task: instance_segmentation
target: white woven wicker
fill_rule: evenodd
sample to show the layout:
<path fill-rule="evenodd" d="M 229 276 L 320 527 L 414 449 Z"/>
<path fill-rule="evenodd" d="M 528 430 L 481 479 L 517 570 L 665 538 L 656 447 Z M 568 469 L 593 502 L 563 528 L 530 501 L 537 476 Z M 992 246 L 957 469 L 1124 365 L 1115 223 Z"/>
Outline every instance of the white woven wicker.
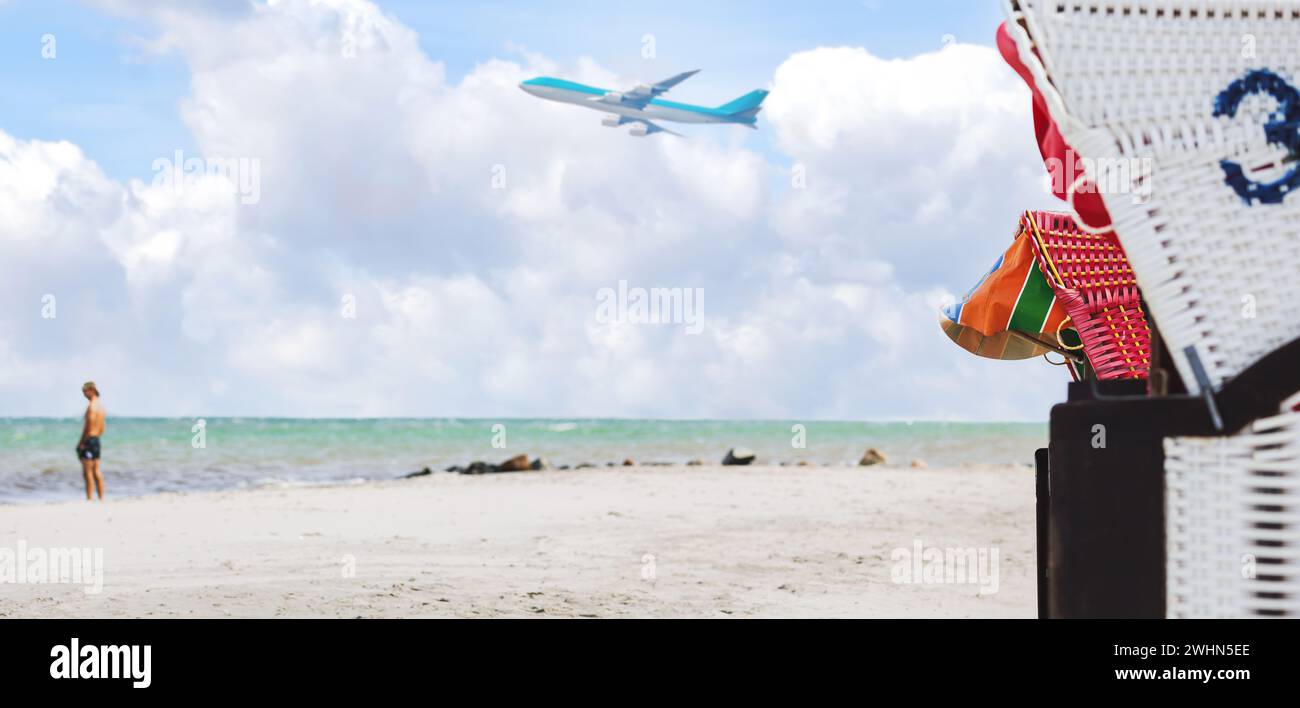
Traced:
<path fill-rule="evenodd" d="M 1260 91 L 1268 75 L 1279 79 L 1269 86 L 1300 88 L 1300 0 L 1004 0 L 1010 34 L 1065 139 L 1080 156 L 1098 163 L 1090 169 L 1158 327 L 1188 388 L 1199 393 L 1198 376 L 1185 351 L 1191 346 L 1212 389 L 1300 334 L 1300 193 L 1273 191 L 1277 203 L 1261 203 L 1259 190 L 1244 190 L 1249 183 L 1300 183 L 1300 166 L 1292 160 L 1299 137 L 1286 144 L 1277 141 L 1297 133 L 1284 125 L 1275 91 Z M 1245 179 L 1232 186 L 1225 160 L 1246 167 Z M 1273 122 L 1273 143 L 1264 129 Z M 1236 105 L 1235 116 L 1223 109 Z"/>
<path fill-rule="evenodd" d="M 1165 439 L 1167 615 L 1173 618 L 1263 617 L 1300 617 L 1300 412 L 1292 411 L 1300 402 L 1300 395 L 1283 405 L 1287 413 L 1257 422 L 1237 436 L 1211 438 L 1171 438 Z"/>

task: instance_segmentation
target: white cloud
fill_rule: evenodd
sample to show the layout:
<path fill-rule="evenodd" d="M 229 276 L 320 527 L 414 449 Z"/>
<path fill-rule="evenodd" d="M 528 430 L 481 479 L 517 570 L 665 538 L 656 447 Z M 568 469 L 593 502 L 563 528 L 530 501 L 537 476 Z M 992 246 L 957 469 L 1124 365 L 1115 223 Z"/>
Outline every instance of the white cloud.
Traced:
<path fill-rule="evenodd" d="M 244 206 L 216 177 L 178 191 L 165 185 L 112 182 L 74 145 L 0 137 L 0 276 L 16 287 L 0 315 L 0 363 L 7 363 L 0 414 L 61 413 L 76 405 L 76 385 L 94 376 L 117 411 L 148 414 L 685 416 L 732 417 L 1041 417 L 1063 387 L 1060 372 L 1035 363 L 1005 364 L 971 360 L 943 337 L 936 324 L 938 292 L 965 289 L 1004 246 L 1017 213 L 1041 198 L 1025 92 L 991 49 L 959 45 L 908 60 L 883 61 L 860 49 L 818 49 L 794 55 L 777 70 L 761 130 L 772 132 L 781 158 L 773 162 L 722 128 L 694 131 L 690 140 L 637 139 L 600 127 L 598 113 L 538 101 L 516 89 L 519 80 L 550 72 L 605 86 L 629 83 L 588 59 L 566 68 L 525 52 L 524 63 L 492 59 L 453 84 L 411 31 L 361 0 L 286 0 L 251 7 L 215 2 L 189 12 L 115 0 L 111 10 L 145 14 L 159 27 L 150 46 L 182 55 L 193 77 L 181 114 L 203 156 L 256 158 L 261 168 L 261 202 Z M 596 323 L 595 292 L 621 280 L 644 287 L 704 288 L 706 330 L 697 337 L 680 328 Z M 780 184 L 794 162 L 806 168 L 807 187 L 797 190 Z M 58 319 L 40 319 L 40 295 L 59 293 Z M 341 299 L 355 296 L 356 319 L 341 316 Z"/>

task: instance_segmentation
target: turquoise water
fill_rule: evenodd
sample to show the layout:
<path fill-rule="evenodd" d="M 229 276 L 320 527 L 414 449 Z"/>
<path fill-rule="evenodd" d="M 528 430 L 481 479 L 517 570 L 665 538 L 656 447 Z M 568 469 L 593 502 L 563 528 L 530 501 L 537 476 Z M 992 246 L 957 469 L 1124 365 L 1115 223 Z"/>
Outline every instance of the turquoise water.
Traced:
<path fill-rule="evenodd" d="M 428 466 L 436 470 L 476 460 L 498 462 L 519 453 L 547 458 L 554 466 L 634 461 L 680 463 L 693 459 L 717 463 L 733 445 L 752 448 L 762 464 L 809 462 L 819 464 L 855 463 L 867 447 L 877 447 L 898 465 L 919 457 L 932 466 L 966 463 L 1031 463 L 1034 450 L 1047 442 L 1046 423 L 842 422 L 805 422 L 805 447 L 796 447 L 795 421 L 365 419 L 361 420 L 206 418 L 203 446 L 196 446 L 195 419 L 110 418 L 103 442 L 103 468 L 111 495 L 140 495 L 165 491 L 207 490 L 389 479 Z M 74 448 L 80 433 L 80 419 L 0 418 L 0 503 L 76 498 L 84 491 Z"/>

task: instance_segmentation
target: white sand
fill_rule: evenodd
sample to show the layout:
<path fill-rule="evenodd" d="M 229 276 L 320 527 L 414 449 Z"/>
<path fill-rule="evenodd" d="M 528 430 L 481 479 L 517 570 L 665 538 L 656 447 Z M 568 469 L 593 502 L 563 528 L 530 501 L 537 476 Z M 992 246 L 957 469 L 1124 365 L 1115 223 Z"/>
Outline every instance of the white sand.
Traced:
<path fill-rule="evenodd" d="M 0 507 L 0 547 L 103 547 L 104 591 L 90 596 L 79 586 L 60 584 L 0 584 L 0 617 L 406 617 L 429 616 L 654 617 L 675 616 L 1030 617 L 1035 615 L 1033 473 L 1028 467 L 973 467 L 959 469 L 720 467 L 716 466 L 559 471 L 469 477 L 450 474 L 357 486 L 152 496 L 147 498 Z M 899 584 L 891 581 L 894 548 L 911 549 L 918 539 L 928 547 L 997 548 L 999 565 L 997 592 L 981 595 L 976 583 Z"/>

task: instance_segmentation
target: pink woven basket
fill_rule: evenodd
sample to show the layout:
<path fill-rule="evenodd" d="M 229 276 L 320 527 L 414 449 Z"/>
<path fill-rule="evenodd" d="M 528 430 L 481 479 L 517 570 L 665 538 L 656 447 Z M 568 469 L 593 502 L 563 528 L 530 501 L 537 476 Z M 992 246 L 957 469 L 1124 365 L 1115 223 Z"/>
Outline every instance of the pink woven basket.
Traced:
<path fill-rule="evenodd" d="M 1070 319 L 1062 323 L 1062 329 L 1072 326 L 1082 344 L 1072 346 L 1059 342 L 1066 349 L 1082 349 L 1098 379 L 1147 378 L 1151 355 L 1151 335 L 1134 275 L 1123 250 L 1113 233 L 1095 234 L 1083 231 L 1068 213 L 1025 212 L 1019 226 L 1032 236 L 1035 251 L 1044 272 Z"/>

